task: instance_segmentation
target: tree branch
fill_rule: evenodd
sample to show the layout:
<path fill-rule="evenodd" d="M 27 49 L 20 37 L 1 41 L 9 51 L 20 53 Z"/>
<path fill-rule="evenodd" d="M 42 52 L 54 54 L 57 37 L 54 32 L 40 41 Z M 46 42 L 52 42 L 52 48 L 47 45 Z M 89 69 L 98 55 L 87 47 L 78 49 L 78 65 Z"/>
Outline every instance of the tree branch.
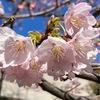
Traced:
<path fill-rule="evenodd" d="M 42 83 L 39 83 L 39 84 L 43 90 L 48 92 L 55 96 L 59 97 L 60 99 L 67 100 L 95 100 L 92 96 L 92 98 L 88 96 L 77 96 L 70 93 L 62 90 L 60 89 L 48 82 L 44 79 L 42 79 Z"/>
<path fill-rule="evenodd" d="M 99 15 L 100 15 L 100 6 L 97 6 L 92 9 L 92 10 L 96 11 L 92 14 L 96 17 Z"/>
<path fill-rule="evenodd" d="M 1 25 L 1 27 L 8 26 L 6 25 L 12 24 L 15 19 L 15 17 L 13 16 L 11 17 Z"/>
<path fill-rule="evenodd" d="M 81 78 L 95 82 L 100 84 L 100 75 L 98 74 L 92 73 L 94 74 L 85 72 L 84 74 L 84 72 L 78 75 L 76 75 L 76 77 Z"/>
<path fill-rule="evenodd" d="M 39 83 L 39 84 L 42 88 L 44 90 L 60 98 L 64 100 L 94 100 L 96 99 L 90 96 L 77 96 L 64 91 L 60 89 L 48 82 L 44 79 L 42 79 L 42 83 Z M 81 75 L 76 75 L 76 77 L 86 79 L 100 84 L 100 75 L 99 74 L 91 73 L 84 72 L 84 73 L 79 74 Z M 96 66 L 100 65 L 95 63 L 93 64 L 92 65 L 92 66 Z"/>
<path fill-rule="evenodd" d="M 38 16 L 43 15 L 47 13 L 51 12 L 55 10 L 61 6 L 66 5 L 64 4 L 69 3 L 70 0 L 66 0 L 64 1 L 59 5 L 54 7 L 52 7 L 50 8 L 40 12 L 35 13 L 31 13 L 31 16 Z M 16 18 L 26 18 L 30 17 L 30 14 L 22 14 L 18 15 L 18 14 L 13 16 Z M 1 15 L 0 18 L 6 18 L 7 19 L 13 15 L 9 15 L 5 14 L 6 15 Z"/>

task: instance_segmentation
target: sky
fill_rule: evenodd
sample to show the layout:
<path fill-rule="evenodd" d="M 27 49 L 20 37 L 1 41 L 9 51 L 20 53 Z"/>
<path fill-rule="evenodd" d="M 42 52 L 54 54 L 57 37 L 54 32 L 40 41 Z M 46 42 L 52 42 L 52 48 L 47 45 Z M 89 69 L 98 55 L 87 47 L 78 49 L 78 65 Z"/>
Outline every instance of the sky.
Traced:
<path fill-rule="evenodd" d="M 20 25 L 16 23 L 14 24 L 17 24 L 14 29 L 16 32 L 17 33 L 22 35 L 27 36 L 28 31 L 39 30 L 37 31 L 43 32 L 45 29 L 45 25 L 46 27 L 45 23 L 43 23 L 45 19 L 44 17 L 33 17 L 24 19 L 16 20 L 14 21 L 19 23 L 20 21 L 21 25 Z M 9 11 L 10 7 L 12 6 L 11 3 L 8 3 L 4 1 L 6 0 L 1 0 L 4 6 L 4 9 L 6 13 L 11 14 L 12 12 L 13 11 Z M 8 10 L 8 8 L 9 8 L 9 9 Z"/>
<path fill-rule="evenodd" d="M 21 25 L 19 25 L 19 24 L 15 26 L 14 31 L 15 29 L 15 32 L 22 35 L 27 36 L 28 32 L 28 31 L 32 31 L 35 30 L 39 31 L 43 33 L 45 31 L 46 27 L 46 23 L 44 23 L 45 21 L 43 20 L 47 20 L 45 18 L 40 16 L 41 17 L 35 17 L 23 19 L 20 19 Z M 5 13 L 6 11 L 9 15 L 10 14 L 12 13 L 13 12 L 9 10 L 12 5 L 10 4 L 12 3 L 6 3 L 5 0 L 1 0 L 4 6 Z M 96 62 L 99 62 L 100 64 L 100 52 L 97 56 Z M 66 12 L 67 9 L 65 7 L 62 11 L 62 12 Z M 17 22 L 16 25 L 18 23 L 18 20 L 14 20 Z M 100 51 L 100 47 L 96 47 L 99 49 Z M 97 1 L 96 4 L 98 3 Z M 96 0 L 98 1 L 100 0 Z"/>

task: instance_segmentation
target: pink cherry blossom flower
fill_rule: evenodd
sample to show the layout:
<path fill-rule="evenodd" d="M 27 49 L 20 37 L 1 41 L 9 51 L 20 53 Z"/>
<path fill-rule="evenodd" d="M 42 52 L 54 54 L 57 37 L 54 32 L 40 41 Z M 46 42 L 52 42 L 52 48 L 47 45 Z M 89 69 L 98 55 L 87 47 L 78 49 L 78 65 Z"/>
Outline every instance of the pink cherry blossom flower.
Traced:
<path fill-rule="evenodd" d="M 73 46 L 75 54 L 75 58 L 76 62 L 73 63 L 72 71 L 71 71 L 72 73 L 70 74 L 75 73 L 73 74 L 78 74 L 84 70 L 90 72 L 92 72 L 93 71 L 91 65 L 90 66 L 91 61 L 93 61 L 95 59 L 98 52 L 98 51 L 94 46 L 92 39 L 98 36 L 99 34 L 96 30 L 92 30 L 86 29 L 88 30 L 83 30 L 83 28 L 76 34 L 75 35 L 71 41 L 68 42 L 71 43 Z M 90 35 L 91 33 L 91 37 Z"/>
<path fill-rule="evenodd" d="M 38 57 L 40 62 L 43 63 L 47 63 L 47 71 L 48 71 L 47 73 L 52 76 L 56 79 L 59 77 L 63 76 L 65 73 L 65 72 L 69 72 L 72 68 L 72 63 L 75 61 L 74 56 L 74 55 L 71 45 L 69 44 L 64 40 L 60 38 L 54 37 L 49 36 L 48 39 L 43 41 L 41 45 L 37 48 L 36 52 L 36 56 Z"/>
<path fill-rule="evenodd" d="M 20 10 L 24 10 L 25 8 L 26 7 L 22 4 L 18 5 L 18 7 Z"/>
<path fill-rule="evenodd" d="M 13 36 L 17 35 L 13 30 L 7 27 L 0 27 L 0 60 L 1 62 L 5 60 L 3 59 L 4 57 L 4 53 L 3 55 L 4 51 L 4 43 L 7 38 L 8 40 L 8 37 L 15 37 Z"/>
<path fill-rule="evenodd" d="M 94 16 L 89 13 L 92 8 L 91 6 L 84 2 L 82 2 L 80 3 L 75 5 L 75 4 L 70 5 L 70 7 L 69 7 L 67 12 L 66 12 L 64 16 L 64 20 L 66 31 L 67 31 L 69 35 L 73 37 L 82 27 L 86 29 L 90 26 L 92 26 L 96 24 L 96 20 Z"/>
<path fill-rule="evenodd" d="M 12 34 L 12 37 L 10 33 L 10 35 L 6 34 L 6 32 L 4 32 L 5 30 L 4 31 L 3 29 L 5 29 L 5 28 L 1 29 L 3 30 L 2 32 L 2 34 L 0 34 L 0 36 L 1 38 L 6 37 L 2 40 L 2 39 L 0 41 L 2 41 L 1 44 L 0 55 L 2 58 L 0 58 L 0 61 L 4 61 L 1 63 L 3 63 L 3 67 L 6 67 L 11 65 L 14 66 L 21 64 L 28 58 L 29 59 L 31 59 L 31 57 L 33 54 L 35 49 L 34 48 L 33 44 L 31 40 L 31 38 L 22 36 L 17 34 L 13 35 L 15 34 Z M 13 32 L 11 29 L 11 33 L 13 33 Z M 8 29 L 7 27 L 6 30 L 7 28 Z"/>
<path fill-rule="evenodd" d="M 38 87 L 38 83 L 41 82 L 42 76 L 43 78 L 43 73 L 45 73 L 45 70 L 47 66 L 45 65 L 47 64 L 41 65 L 39 65 L 38 60 L 38 58 L 36 57 L 32 58 L 34 59 L 28 60 L 24 63 L 22 65 L 16 66 L 10 66 L 6 68 L 3 68 L 3 70 L 5 73 L 4 78 L 5 76 L 5 79 L 12 82 L 16 82 L 19 86 L 29 86 L 29 87 L 33 85 L 31 84 L 36 84 Z"/>
<path fill-rule="evenodd" d="M 20 10 L 24 10 L 26 5 L 26 2 L 23 1 L 22 3 L 18 5 L 18 7 Z"/>
<path fill-rule="evenodd" d="M 30 3 L 30 10 L 34 9 L 34 8 L 36 5 L 35 1 L 34 3 Z"/>
<path fill-rule="evenodd" d="M 0 36 L 4 37 L 2 38 L 0 38 L 0 40 L 3 39 L 7 38 L 9 36 L 13 37 L 13 36 L 17 35 L 13 30 L 8 27 L 0 27 Z"/>

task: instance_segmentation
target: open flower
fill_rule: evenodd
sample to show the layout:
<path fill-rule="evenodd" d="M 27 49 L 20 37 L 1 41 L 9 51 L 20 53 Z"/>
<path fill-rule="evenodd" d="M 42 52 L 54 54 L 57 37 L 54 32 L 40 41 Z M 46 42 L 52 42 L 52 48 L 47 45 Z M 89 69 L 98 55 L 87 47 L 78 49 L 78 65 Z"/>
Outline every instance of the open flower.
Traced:
<path fill-rule="evenodd" d="M 0 40 L 4 39 L 5 41 L 5 38 L 12 37 L 13 37 L 18 34 L 14 33 L 16 32 L 14 31 L 8 27 L 0 27 L 0 36 L 4 38 L 0 38 Z"/>
<path fill-rule="evenodd" d="M 98 36 L 99 35 L 98 31 L 94 30 L 88 30 L 90 29 L 84 30 L 83 31 L 83 27 L 73 38 L 71 41 L 68 42 L 71 43 L 73 46 L 75 54 L 75 59 L 77 61 L 72 64 L 73 68 L 72 66 L 71 76 L 73 72 L 73 74 L 78 74 L 82 71 L 84 70 L 90 72 L 92 72 L 93 71 L 91 65 L 90 66 L 91 61 L 93 61 L 95 59 L 98 52 L 98 51 L 94 46 L 93 41 L 92 43 L 92 39 Z M 70 74 L 69 76 L 71 77 Z M 91 33 L 91 37 L 90 35 Z"/>
<path fill-rule="evenodd" d="M 46 64 L 42 65 L 39 65 L 38 60 L 38 59 L 39 58 L 35 57 L 33 59 L 25 61 L 22 65 L 16 66 L 10 66 L 6 68 L 3 68 L 4 74 L 5 72 L 4 77 L 5 79 L 12 82 L 16 82 L 19 86 L 29 86 L 29 87 L 33 85 L 31 84 L 36 84 L 38 87 L 38 83 L 41 82 L 42 76 L 43 78 L 43 73 L 45 73 L 46 69 Z"/>
<path fill-rule="evenodd" d="M 96 20 L 94 16 L 89 13 L 92 8 L 91 6 L 84 2 L 82 2 L 80 3 L 75 5 L 75 4 L 70 5 L 70 7 L 69 7 L 67 12 L 65 13 L 64 17 L 64 21 L 66 29 L 66 30 L 69 34 L 69 35 L 73 37 L 82 27 L 86 29 L 90 26 L 92 26 L 96 24 Z"/>
<path fill-rule="evenodd" d="M 69 72 L 72 68 L 72 63 L 73 63 L 75 59 L 74 58 L 74 54 L 72 48 L 70 44 L 66 44 L 68 43 L 64 40 L 60 38 L 54 37 L 49 36 L 48 39 L 43 41 L 41 45 L 37 48 L 36 52 L 36 56 L 38 57 L 40 62 L 43 63 L 47 63 L 47 68 L 48 72 L 47 73 L 57 79 L 58 77 L 63 75 L 66 73 L 64 72 Z"/>
<path fill-rule="evenodd" d="M 0 49 L 1 47 L 0 52 L 1 50 L 0 55 L 2 58 L 3 59 L 0 59 L 1 62 L 2 60 L 3 66 L 4 67 L 6 67 L 12 65 L 12 66 L 16 66 L 21 64 L 27 59 L 31 59 L 31 55 L 32 56 L 34 52 L 34 48 L 33 44 L 31 40 L 31 38 L 22 36 L 17 34 L 13 34 L 11 35 L 5 34 L 6 32 L 3 31 L 5 31 L 7 30 L 3 30 L 4 29 L 5 29 L 4 27 L 3 29 L 2 34 L 0 34 L 0 38 L 1 38 L 5 37 L 4 38 L 3 40 L 1 39 L 0 41 L 2 41 L 1 45 L 0 43 L 1 46 Z M 13 33 L 12 30 L 11 31 L 10 29 L 11 33 Z M 8 30 L 8 28 L 6 28 L 6 29 Z M 3 35 L 3 32 L 5 33 Z"/>

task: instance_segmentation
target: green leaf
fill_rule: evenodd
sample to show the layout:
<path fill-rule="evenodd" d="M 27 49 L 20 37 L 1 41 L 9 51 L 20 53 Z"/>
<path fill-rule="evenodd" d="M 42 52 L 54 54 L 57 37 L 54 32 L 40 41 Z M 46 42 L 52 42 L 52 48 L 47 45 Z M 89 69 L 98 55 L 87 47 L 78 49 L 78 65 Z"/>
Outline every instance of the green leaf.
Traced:
<path fill-rule="evenodd" d="M 61 37 L 60 32 L 59 34 L 60 29 L 58 28 L 54 28 L 52 32 L 49 34 L 53 37 Z"/>
<path fill-rule="evenodd" d="M 41 35 L 42 36 L 38 31 L 29 31 L 28 34 L 29 38 L 30 36 L 33 42 L 33 44 L 35 40 L 38 44 L 41 39 Z"/>

